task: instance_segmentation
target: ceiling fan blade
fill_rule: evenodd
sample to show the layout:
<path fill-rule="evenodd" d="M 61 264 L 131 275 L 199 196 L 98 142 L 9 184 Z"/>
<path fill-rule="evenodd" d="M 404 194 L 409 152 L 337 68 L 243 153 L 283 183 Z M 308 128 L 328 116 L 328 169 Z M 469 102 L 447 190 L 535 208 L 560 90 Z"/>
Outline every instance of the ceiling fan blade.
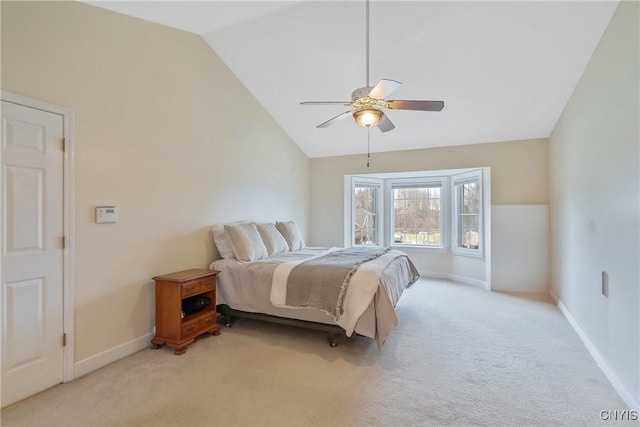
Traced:
<path fill-rule="evenodd" d="M 350 110 L 339 115 L 334 117 L 327 121 L 317 126 L 317 128 L 323 128 L 327 127 L 332 124 L 351 115 L 354 111 Z"/>
<path fill-rule="evenodd" d="M 304 102 L 301 102 L 300 105 L 342 105 L 347 106 L 351 105 L 351 102 L 347 101 L 308 101 Z"/>
<path fill-rule="evenodd" d="M 371 91 L 369 92 L 368 96 L 375 99 L 386 99 L 386 97 L 394 91 L 401 86 L 401 83 L 395 80 L 381 79 Z"/>
<path fill-rule="evenodd" d="M 387 115 L 383 114 L 377 126 L 380 131 L 383 132 L 387 132 L 392 130 L 396 127 L 395 126 L 388 117 Z"/>
<path fill-rule="evenodd" d="M 444 107 L 444 101 L 428 101 L 406 100 L 391 100 L 387 102 L 387 108 L 392 109 L 412 110 L 427 111 L 441 111 Z"/>

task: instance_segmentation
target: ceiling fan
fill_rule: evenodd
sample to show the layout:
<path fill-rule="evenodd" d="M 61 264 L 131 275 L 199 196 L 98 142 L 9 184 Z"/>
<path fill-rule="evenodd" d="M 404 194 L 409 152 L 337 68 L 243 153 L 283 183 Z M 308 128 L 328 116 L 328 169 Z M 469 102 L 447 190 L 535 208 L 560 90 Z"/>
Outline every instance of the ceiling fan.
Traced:
<path fill-rule="evenodd" d="M 422 111 L 441 111 L 444 107 L 444 101 L 410 100 L 387 100 L 386 98 L 402 84 L 398 81 L 387 79 L 381 79 L 373 88 L 369 84 L 369 0 L 366 0 L 366 86 L 353 90 L 350 101 L 312 101 L 302 102 L 301 105 L 338 105 L 351 106 L 351 109 L 320 124 L 316 128 L 324 128 L 351 115 L 359 126 L 368 128 L 377 126 L 381 132 L 387 132 L 392 130 L 396 127 L 381 109 L 413 110 Z"/>

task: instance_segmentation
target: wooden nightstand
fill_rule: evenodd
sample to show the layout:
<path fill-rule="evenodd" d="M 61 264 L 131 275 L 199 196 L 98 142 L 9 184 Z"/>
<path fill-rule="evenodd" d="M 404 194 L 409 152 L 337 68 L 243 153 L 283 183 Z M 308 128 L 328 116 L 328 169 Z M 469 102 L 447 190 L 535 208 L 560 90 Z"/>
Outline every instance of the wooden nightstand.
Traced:
<path fill-rule="evenodd" d="M 154 277 L 156 293 L 156 335 L 151 341 L 153 349 L 158 349 L 164 344 L 174 349 L 174 354 L 179 355 L 186 351 L 186 347 L 193 343 L 196 337 L 204 333 L 220 334 L 220 327 L 217 323 L 216 315 L 216 276 L 220 271 L 200 269 L 191 269 L 170 274 Z M 192 312 L 184 313 L 183 308 L 189 306 L 202 307 Z M 204 305 L 201 296 L 209 299 L 209 304 Z"/>

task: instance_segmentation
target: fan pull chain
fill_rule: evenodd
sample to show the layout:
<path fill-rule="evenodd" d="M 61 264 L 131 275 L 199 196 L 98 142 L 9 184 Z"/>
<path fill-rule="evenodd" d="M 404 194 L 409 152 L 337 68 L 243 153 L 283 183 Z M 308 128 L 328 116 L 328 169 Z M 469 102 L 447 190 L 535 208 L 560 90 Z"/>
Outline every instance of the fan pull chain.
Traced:
<path fill-rule="evenodd" d="M 371 155 L 370 150 L 370 127 L 368 127 L 367 130 L 367 168 L 371 167 L 370 166 L 370 159 Z"/>

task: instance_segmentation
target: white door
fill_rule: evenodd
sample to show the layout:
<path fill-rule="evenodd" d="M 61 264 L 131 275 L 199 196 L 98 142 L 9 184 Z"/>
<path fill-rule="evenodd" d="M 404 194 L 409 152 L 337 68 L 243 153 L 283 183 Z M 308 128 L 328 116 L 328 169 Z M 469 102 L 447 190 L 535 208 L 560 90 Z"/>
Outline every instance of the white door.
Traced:
<path fill-rule="evenodd" d="M 63 202 L 64 136 L 63 119 L 61 115 L 2 101 L 1 115 L 2 161 L 2 244 L 1 275 L 2 293 L 2 384 L 2 407 L 62 382 L 64 369 L 63 332 L 63 233 L 64 229 Z"/>

